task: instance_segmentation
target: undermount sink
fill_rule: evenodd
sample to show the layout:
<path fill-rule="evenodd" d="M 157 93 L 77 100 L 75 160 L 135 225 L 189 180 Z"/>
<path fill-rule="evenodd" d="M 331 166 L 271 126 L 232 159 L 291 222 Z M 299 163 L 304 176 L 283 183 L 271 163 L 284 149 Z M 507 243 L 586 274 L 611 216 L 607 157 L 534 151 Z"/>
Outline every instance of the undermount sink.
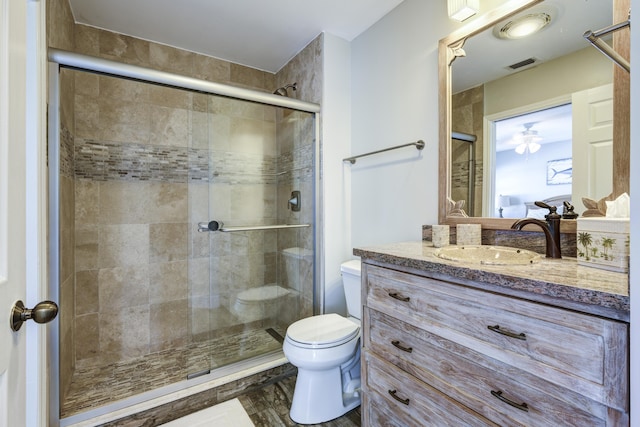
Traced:
<path fill-rule="evenodd" d="M 541 255 L 532 251 L 508 247 L 484 245 L 467 245 L 465 246 L 449 246 L 440 248 L 435 250 L 434 255 L 440 258 L 448 260 L 471 263 L 477 263 L 487 265 L 519 265 L 532 264 L 541 260 Z"/>

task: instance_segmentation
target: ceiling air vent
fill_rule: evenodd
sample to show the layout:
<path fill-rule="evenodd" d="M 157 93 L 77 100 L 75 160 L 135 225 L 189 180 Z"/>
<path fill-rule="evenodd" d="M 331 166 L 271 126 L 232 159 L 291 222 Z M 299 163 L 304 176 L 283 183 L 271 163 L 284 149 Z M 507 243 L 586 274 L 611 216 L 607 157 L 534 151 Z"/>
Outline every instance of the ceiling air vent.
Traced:
<path fill-rule="evenodd" d="M 513 64 L 508 66 L 509 69 L 516 70 L 523 67 L 528 66 L 535 63 L 537 59 L 531 58 L 529 58 L 522 61 Z"/>

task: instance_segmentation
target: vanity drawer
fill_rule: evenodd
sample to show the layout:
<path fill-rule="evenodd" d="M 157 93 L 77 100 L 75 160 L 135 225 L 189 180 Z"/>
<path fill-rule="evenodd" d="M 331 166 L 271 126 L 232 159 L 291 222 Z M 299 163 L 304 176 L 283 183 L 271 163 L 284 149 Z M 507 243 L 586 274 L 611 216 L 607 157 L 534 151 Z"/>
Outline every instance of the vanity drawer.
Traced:
<path fill-rule="evenodd" d="M 501 425 L 546 426 L 606 426 L 610 415 L 606 405 L 595 402 L 577 393 L 544 380 L 538 377 L 421 329 L 371 309 L 367 309 L 367 331 L 365 335 L 365 348 L 385 360 L 454 399 L 472 410 Z"/>
<path fill-rule="evenodd" d="M 365 388 L 365 405 L 363 409 L 365 422 L 371 426 L 414 426 L 418 427 L 437 426 L 466 426 L 471 427 L 498 426 L 477 414 L 433 388 L 373 355 L 365 353 L 363 360 L 367 372 Z"/>
<path fill-rule="evenodd" d="M 622 411 L 627 411 L 627 356 L 628 326 L 623 323 L 574 312 L 423 277 L 365 264 L 367 306 L 512 366 Z"/>

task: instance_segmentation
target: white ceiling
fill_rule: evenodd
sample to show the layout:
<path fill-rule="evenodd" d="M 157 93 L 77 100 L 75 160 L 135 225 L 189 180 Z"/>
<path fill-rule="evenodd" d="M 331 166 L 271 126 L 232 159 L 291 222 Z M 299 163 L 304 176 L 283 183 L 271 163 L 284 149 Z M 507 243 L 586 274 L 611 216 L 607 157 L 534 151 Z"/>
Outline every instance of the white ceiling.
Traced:
<path fill-rule="evenodd" d="M 324 30 L 350 42 L 404 0 L 182 0 L 69 0 L 76 22 L 148 40 L 211 56 L 266 71 L 276 72 Z"/>
<path fill-rule="evenodd" d="M 589 42 L 584 39 L 583 34 L 588 30 L 594 31 L 613 25 L 613 0 L 547 0 L 515 16 L 538 12 L 552 13 L 552 22 L 540 32 L 526 38 L 515 40 L 507 40 L 499 39 L 493 35 L 493 27 L 468 39 L 463 46 L 467 56 L 455 60 L 453 64 L 452 91 L 456 93 L 479 85 L 526 69 L 511 70 L 507 66 L 534 57 L 537 61 L 537 65 L 590 46 Z"/>

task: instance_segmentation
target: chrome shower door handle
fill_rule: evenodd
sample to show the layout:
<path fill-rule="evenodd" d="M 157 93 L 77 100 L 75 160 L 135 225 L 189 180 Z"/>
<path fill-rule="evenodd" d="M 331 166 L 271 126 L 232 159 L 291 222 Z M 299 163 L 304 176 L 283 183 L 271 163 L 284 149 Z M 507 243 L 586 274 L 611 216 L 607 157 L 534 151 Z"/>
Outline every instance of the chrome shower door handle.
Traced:
<path fill-rule="evenodd" d="M 220 231 L 223 228 L 224 224 L 222 221 L 214 220 L 207 222 L 199 222 L 198 225 L 198 232 Z"/>

